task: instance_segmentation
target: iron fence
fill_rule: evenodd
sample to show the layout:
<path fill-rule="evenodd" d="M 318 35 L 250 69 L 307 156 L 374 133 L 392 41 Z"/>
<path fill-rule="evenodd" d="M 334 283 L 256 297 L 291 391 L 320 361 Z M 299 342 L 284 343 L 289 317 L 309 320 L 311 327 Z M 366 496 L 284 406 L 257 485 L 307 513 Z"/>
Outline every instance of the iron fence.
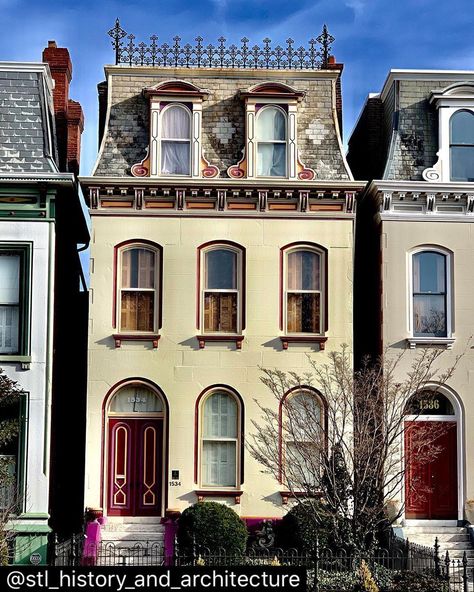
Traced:
<path fill-rule="evenodd" d="M 228 553 L 225 549 L 213 550 L 195 545 L 190 549 L 182 550 L 176 545 L 174 555 L 166 558 L 162 543 L 158 541 L 103 541 L 95 545 L 87 544 L 83 534 L 61 541 L 52 536 L 50 543 L 50 564 L 60 566 L 96 565 L 101 566 L 202 566 L 217 567 L 240 566 L 302 566 L 307 569 L 309 590 L 316 592 L 350 592 L 356 583 L 362 559 L 366 562 L 379 585 L 381 592 L 389 591 L 398 578 L 414 575 L 431 579 L 437 592 L 474 592 L 474 567 L 469 566 L 465 551 L 462 558 L 451 558 L 448 553 L 441 557 L 437 539 L 434 548 L 420 546 L 402 539 L 392 539 L 388 549 L 378 549 L 368 557 L 339 550 L 316 546 L 312 553 L 304 553 L 296 549 L 268 548 L 250 548 L 243 554 Z"/>

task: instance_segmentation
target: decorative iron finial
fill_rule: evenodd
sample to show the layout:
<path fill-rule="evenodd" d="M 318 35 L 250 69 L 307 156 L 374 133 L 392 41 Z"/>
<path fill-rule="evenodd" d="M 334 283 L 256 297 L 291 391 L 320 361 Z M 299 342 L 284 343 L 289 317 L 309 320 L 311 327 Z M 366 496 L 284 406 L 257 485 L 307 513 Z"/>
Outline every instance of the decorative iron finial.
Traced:
<path fill-rule="evenodd" d="M 326 24 L 324 24 L 322 32 L 315 40 L 321 45 L 321 50 L 322 66 L 323 68 L 327 67 L 328 63 L 328 59 L 332 48 L 331 45 L 335 40 L 333 36 L 329 34 Z"/>
<path fill-rule="evenodd" d="M 119 19 L 117 17 L 114 27 L 108 31 L 108 35 L 112 38 L 112 46 L 115 51 L 115 61 L 116 65 L 120 63 L 120 59 L 122 47 L 122 43 L 121 40 L 127 35 L 126 31 L 121 28 Z"/>
<path fill-rule="evenodd" d="M 148 44 L 143 42 L 136 43 L 134 34 L 128 34 L 121 26 L 118 17 L 114 27 L 107 33 L 112 39 L 112 46 L 115 51 L 115 63 L 141 66 L 148 66 L 194 68 L 269 69 L 302 69 L 316 70 L 327 66 L 332 43 L 335 39 L 329 33 L 325 24 L 321 34 L 309 41 L 308 47 L 301 46 L 296 49 L 292 38 L 286 39 L 286 47 L 277 46 L 272 48 L 270 38 L 264 38 L 262 46 L 257 45 L 249 46 L 249 39 L 243 36 L 240 47 L 234 44 L 226 47 L 226 38 L 220 37 L 217 44 L 204 45 L 202 36 L 195 37 L 195 45 L 188 44 L 181 45 L 181 37 L 175 36 L 172 44 L 165 43 L 157 44 L 158 36 L 152 35 Z M 126 37 L 126 42 L 122 41 Z"/>

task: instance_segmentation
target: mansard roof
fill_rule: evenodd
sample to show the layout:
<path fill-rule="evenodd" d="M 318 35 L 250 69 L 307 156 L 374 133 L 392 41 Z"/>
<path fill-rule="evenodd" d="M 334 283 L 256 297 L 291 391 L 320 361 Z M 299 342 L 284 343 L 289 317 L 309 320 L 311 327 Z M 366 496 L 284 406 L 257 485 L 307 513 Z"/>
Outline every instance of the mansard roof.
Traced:
<path fill-rule="evenodd" d="M 52 96 L 52 81 L 47 64 L 0 62 L 0 173 L 40 173 L 57 172 L 54 138 L 54 130 Z"/>

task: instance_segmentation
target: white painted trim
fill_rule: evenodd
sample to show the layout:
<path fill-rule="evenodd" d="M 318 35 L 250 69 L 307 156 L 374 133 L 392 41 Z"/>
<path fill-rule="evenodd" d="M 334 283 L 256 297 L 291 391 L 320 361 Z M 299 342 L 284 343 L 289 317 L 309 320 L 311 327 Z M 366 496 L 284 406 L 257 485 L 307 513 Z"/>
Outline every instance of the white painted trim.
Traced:
<path fill-rule="evenodd" d="M 390 88 L 395 80 L 431 80 L 435 81 L 444 80 L 451 81 L 470 80 L 474 80 L 474 70 L 439 70 L 417 69 L 391 69 L 388 74 L 383 86 L 380 95 L 384 102 Z"/>

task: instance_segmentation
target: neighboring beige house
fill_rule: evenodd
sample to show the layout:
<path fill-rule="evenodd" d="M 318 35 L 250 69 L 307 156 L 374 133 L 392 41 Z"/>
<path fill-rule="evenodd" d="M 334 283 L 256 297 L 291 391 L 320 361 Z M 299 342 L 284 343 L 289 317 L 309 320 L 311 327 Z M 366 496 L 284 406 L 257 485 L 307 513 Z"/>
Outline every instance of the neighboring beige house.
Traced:
<path fill-rule="evenodd" d="M 304 372 L 309 368 L 307 353 L 322 361 L 344 343 L 352 344 L 352 283 L 355 197 L 362 184 L 354 182 L 342 152 L 340 82 L 342 66 L 330 58 L 317 68 L 315 62 L 301 69 L 231 66 L 158 67 L 149 65 L 105 66 L 106 82 L 99 85 L 103 135 L 93 176 L 81 179 L 92 217 L 91 273 L 86 480 L 86 505 L 101 510 L 111 526 L 141 517 L 144 531 L 165 516 L 201 500 L 223 500 L 244 518 L 280 517 L 287 511 L 288 492 L 251 457 L 244 444 L 260 415 L 257 403 L 277 407 L 273 394 L 260 381 L 262 367 Z"/>
<path fill-rule="evenodd" d="M 428 465 L 416 465 L 405 475 L 405 486 L 396 502 L 405 504 L 401 524 L 412 541 L 433 544 L 436 534 L 452 554 L 467 548 L 467 534 L 457 527 L 473 521 L 474 477 L 474 436 L 469 427 L 474 416 L 473 391 L 474 354 L 469 340 L 474 334 L 474 318 L 472 313 L 474 238 L 474 72 L 444 71 L 391 70 L 380 94 L 369 96 L 349 142 L 348 160 L 356 177 L 371 179 L 358 205 L 355 305 L 355 349 L 358 360 L 365 353 L 376 355 L 388 348 L 392 353 L 408 348 L 399 372 L 404 376 L 421 348 L 439 348 L 447 350 L 438 363 L 447 368 L 454 363 L 456 356 L 464 354 L 453 377 L 432 396 L 428 392 L 438 385 L 426 384 L 427 397 L 420 401 L 416 426 L 422 429 L 425 421 L 444 422 L 445 434 L 438 439 L 443 453 Z M 404 444 L 407 456 L 410 444 L 406 436 Z M 407 415 L 407 422 L 416 419 Z"/>

